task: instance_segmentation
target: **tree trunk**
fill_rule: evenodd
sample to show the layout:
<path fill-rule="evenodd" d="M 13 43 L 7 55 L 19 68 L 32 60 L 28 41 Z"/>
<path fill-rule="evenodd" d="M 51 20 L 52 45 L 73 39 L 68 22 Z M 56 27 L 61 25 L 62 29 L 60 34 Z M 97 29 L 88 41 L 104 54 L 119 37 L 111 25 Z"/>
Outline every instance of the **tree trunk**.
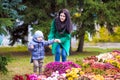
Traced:
<path fill-rule="evenodd" d="M 79 39 L 79 44 L 78 45 L 77 52 L 83 52 L 84 39 L 85 33 L 83 33 Z"/>

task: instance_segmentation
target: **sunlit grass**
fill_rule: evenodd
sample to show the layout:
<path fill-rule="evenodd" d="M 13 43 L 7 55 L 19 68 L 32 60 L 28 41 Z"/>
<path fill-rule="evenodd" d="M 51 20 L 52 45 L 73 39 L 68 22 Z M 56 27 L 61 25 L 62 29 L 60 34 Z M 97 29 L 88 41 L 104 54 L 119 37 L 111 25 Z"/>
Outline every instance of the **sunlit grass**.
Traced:
<path fill-rule="evenodd" d="M 5 53 L 3 54 L 10 52 L 8 53 L 15 52 L 21 52 L 29 50 L 27 48 L 27 46 L 15 46 L 17 47 L 12 46 L 10 47 L 0 47 L 0 54 L 3 53 Z"/>

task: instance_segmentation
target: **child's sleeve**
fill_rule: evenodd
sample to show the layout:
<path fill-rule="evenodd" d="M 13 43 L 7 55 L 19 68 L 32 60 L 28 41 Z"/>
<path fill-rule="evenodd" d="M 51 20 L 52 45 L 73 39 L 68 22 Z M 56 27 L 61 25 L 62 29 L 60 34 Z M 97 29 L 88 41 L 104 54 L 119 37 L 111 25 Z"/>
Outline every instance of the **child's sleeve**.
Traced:
<path fill-rule="evenodd" d="M 46 46 L 50 45 L 54 43 L 54 39 L 51 40 L 45 41 L 44 42 L 45 47 Z"/>
<path fill-rule="evenodd" d="M 33 44 L 29 43 L 28 44 L 28 51 L 32 51 L 33 50 L 29 47 Z"/>
<path fill-rule="evenodd" d="M 35 51 L 35 46 L 30 42 L 28 45 L 28 50 L 31 51 Z M 31 46 L 34 46 L 34 48 L 31 48 Z"/>

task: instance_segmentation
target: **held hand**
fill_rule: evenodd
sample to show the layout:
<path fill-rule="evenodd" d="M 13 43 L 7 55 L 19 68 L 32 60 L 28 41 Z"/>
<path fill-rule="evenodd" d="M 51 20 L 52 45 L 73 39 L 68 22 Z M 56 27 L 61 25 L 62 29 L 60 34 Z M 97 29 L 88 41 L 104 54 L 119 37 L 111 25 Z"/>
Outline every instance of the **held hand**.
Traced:
<path fill-rule="evenodd" d="M 34 46 L 32 45 L 29 47 L 32 49 L 34 49 Z"/>
<path fill-rule="evenodd" d="M 55 39 L 54 42 L 56 42 L 61 43 L 60 39 Z"/>

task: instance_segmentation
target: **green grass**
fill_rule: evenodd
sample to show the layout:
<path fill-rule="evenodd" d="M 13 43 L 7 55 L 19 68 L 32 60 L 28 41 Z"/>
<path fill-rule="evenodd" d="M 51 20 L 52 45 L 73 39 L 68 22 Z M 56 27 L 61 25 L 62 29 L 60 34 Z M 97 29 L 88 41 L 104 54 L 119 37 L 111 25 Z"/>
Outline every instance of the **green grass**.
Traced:
<path fill-rule="evenodd" d="M 6 75 L 0 73 L 0 80 L 12 80 L 12 77 L 17 74 L 22 75 L 27 73 L 29 74 L 33 72 L 32 70 L 33 68 L 32 64 L 30 62 L 30 54 L 27 50 L 26 46 L 21 46 L 23 47 L 18 46 L 20 47 L 0 47 L 0 55 L 8 56 L 9 55 L 11 59 L 11 60 L 8 64 L 7 66 L 8 72 Z M 85 57 L 90 56 L 97 55 L 101 53 L 108 52 L 115 50 L 120 50 L 120 49 L 106 49 L 90 48 L 84 48 L 84 52 L 80 53 L 72 52 L 72 53 L 69 57 L 68 55 L 68 60 L 75 62 L 77 58 L 78 59 L 83 59 Z M 54 56 L 52 55 L 46 55 L 44 61 L 44 65 L 50 62 L 54 61 Z"/>
<path fill-rule="evenodd" d="M 5 53 L 3 54 L 10 52 L 8 53 L 15 52 L 20 52 L 27 51 L 27 47 L 25 46 L 19 46 L 15 47 L 0 47 L 0 54 Z"/>

